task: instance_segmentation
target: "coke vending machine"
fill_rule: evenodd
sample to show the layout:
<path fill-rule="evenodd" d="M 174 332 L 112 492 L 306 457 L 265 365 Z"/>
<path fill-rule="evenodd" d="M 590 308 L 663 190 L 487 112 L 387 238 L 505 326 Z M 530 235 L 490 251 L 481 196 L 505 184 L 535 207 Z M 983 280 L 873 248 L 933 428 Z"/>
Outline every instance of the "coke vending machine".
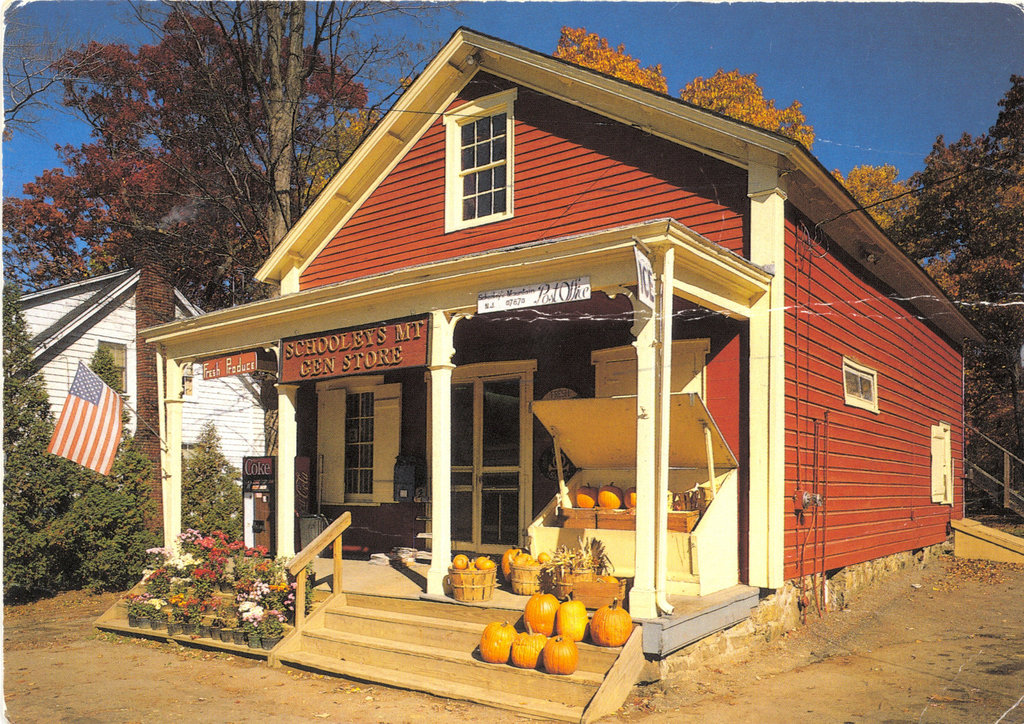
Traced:
<path fill-rule="evenodd" d="M 273 555 L 276 551 L 275 498 L 276 472 L 276 458 L 272 455 L 258 457 L 242 457 L 243 525 L 244 542 L 248 547 L 263 546 Z"/>

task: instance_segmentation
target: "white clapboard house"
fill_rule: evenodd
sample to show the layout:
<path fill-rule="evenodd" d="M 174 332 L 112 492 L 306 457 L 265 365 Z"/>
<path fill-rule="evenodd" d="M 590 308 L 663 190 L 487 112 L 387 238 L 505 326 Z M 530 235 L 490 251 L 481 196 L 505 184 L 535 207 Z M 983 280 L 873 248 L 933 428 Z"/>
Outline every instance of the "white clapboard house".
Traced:
<path fill-rule="evenodd" d="M 32 339 L 34 360 L 41 370 L 55 418 L 59 413 L 80 360 L 89 364 L 98 348 L 108 348 L 121 372 L 130 418 L 129 426 L 133 433 L 138 423 L 133 409 L 138 408 L 136 354 L 137 346 L 136 303 L 140 271 L 129 270 L 105 275 L 24 295 L 22 299 L 23 315 Z M 222 451 L 233 466 L 240 469 L 242 456 L 262 455 L 264 451 L 263 411 L 260 405 L 258 387 L 246 376 L 205 380 L 197 363 L 191 377 L 185 376 L 183 414 L 183 449 L 194 445 L 206 421 L 213 421 L 220 437 Z M 200 315 L 202 311 L 174 289 L 174 316 L 178 319 Z M 158 420 L 151 420 L 150 425 L 155 431 Z"/>

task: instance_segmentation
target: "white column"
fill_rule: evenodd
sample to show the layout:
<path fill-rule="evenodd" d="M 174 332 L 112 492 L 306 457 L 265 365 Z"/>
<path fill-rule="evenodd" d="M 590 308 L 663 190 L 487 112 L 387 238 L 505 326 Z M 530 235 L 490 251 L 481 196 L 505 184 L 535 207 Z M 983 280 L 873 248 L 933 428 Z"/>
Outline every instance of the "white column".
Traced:
<path fill-rule="evenodd" d="M 635 576 L 630 595 L 630 612 L 634 618 L 654 618 L 658 616 L 655 598 L 655 525 L 657 512 L 656 489 L 656 436 L 657 396 L 656 375 L 657 355 L 655 335 L 656 327 L 652 311 L 635 302 L 633 332 L 636 338 L 634 345 L 637 351 L 637 398 L 636 485 Z"/>
<path fill-rule="evenodd" d="M 427 576 L 427 593 L 433 595 L 443 595 L 445 578 L 451 558 L 451 382 L 454 366 L 451 362 L 455 350 L 453 338 L 456 319 L 449 320 L 445 312 L 437 310 L 431 313 L 429 343 L 430 347 L 429 372 L 430 396 L 429 423 L 430 441 L 431 527 L 431 564 Z"/>
<path fill-rule="evenodd" d="M 751 261 L 774 272 L 769 293 L 755 304 L 749 322 L 749 501 L 749 584 L 766 588 L 777 588 L 783 584 L 785 505 L 785 325 L 786 318 L 785 280 L 785 204 L 787 196 L 773 154 L 752 160 L 748 177 L 748 195 L 751 201 Z"/>
<path fill-rule="evenodd" d="M 655 581 L 658 608 L 665 613 L 671 613 L 672 607 L 667 601 L 667 531 L 669 506 L 667 500 L 669 488 L 672 354 L 672 323 L 674 292 L 674 249 L 670 246 L 664 250 L 658 288 L 658 308 L 657 330 L 659 355 L 657 381 L 658 385 L 657 466 L 655 500 L 657 504 Z"/>
<path fill-rule="evenodd" d="M 298 386 L 293 384 L 280 384 L 276 385 L 278 392 L 278 440 L 276 506 L 276 522 L 277 556 L 291 557 L 295 555 L 294 543 L 295 531 L 295 492 L 294 469 L 297 445 L 296 399 Z"/>
<path fill-rule="evenodd" d="M 181 531 L 182 493 L 182 364 L 175 360 L 168 358 L 167 363 L 165 408 L 166 420 L 165 426 L 167 451 L 164 455 L 162 490 L 162 507 L 164 527 L 164 546 L 169 545 L 176 540 Z"/>

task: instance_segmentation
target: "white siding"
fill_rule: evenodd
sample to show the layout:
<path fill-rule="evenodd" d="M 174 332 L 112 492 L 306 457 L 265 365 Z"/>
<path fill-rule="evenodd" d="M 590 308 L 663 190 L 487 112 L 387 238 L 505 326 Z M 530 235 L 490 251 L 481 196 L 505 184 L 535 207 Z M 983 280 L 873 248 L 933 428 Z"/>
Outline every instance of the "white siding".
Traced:
<path fill-rule="evenodd" d="M 196 363 L 193 378 L 193 394 L 186 397 L 182 415 L 183 444 L 195 444 L 206 421 L 213 421 L 220 437 L 221 449 L 231 464 L 240 470 L 242 456 L 264 455 L 263 412 L 257 399 L 246 386 L 241 378 L 231 377 L 205 381 L 201 377 L 201 367 Z"/>

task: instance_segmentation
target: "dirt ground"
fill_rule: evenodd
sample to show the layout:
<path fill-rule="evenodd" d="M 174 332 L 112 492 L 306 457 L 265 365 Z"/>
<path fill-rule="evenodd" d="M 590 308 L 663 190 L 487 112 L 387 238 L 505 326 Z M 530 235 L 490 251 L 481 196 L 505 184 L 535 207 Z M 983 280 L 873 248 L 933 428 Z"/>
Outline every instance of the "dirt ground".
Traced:
<path fill-rule="evenodd" d="M 1024 567 L 946 559 L 922 571 L 905 571 L 869 589 L 846 611 L 808 618 L 808 625 L 771 644 L 764 644 L 732 660 L 713 663 L 670 683 L 636 688 L 617 718 L 632 722 L 892 722 L 989 722 L 1024 724 Z M 4 693 L 7 719 L 18 724 L 33 722 L 300 722 L 475 722 L 516 721 L 513 717 L 473 704 L 266 666 L 238 657 L 97 633 L 90 625 L 117 597 L 69 593 L 39 603 L 4 608 Z"/>

